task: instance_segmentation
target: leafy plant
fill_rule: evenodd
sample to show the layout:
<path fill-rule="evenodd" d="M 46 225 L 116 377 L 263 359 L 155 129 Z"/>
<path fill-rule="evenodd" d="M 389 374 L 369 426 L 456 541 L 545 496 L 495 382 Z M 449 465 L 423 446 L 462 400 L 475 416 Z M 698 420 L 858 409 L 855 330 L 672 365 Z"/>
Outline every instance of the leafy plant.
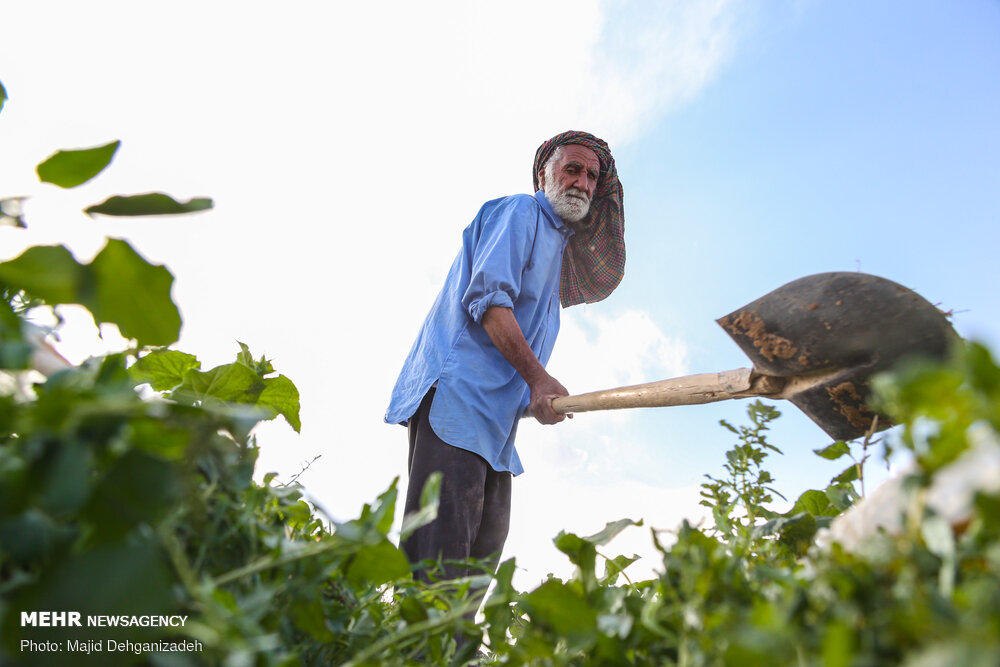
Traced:
<path fill-rule="evenodd" d="M 767 503 L 773 502 L 773 496 L 785 497 L 770 486 L 774 481 L 770 473 L 761 466 L 769 450 L 781 454 L 780 450 L 766 441 L 765 433 L 769 428 L 768 424 L 780 416 L 780 412 L 758 400 L 748 405 L 747 413 L 753 425 L 736 427 L 723 419 L 720 424 L 739 437 L 740 443 L 726 453 L 725 469 L 729 477 L 717 478 L 707 475 L 708 482 L 702 484 L 702 504 L 712 509 L 717 534 L 733 547 L 743 550 L 748 548 L 756 535 L 758 520 L 776 518 L 776 514 L 767 507 Z"/>

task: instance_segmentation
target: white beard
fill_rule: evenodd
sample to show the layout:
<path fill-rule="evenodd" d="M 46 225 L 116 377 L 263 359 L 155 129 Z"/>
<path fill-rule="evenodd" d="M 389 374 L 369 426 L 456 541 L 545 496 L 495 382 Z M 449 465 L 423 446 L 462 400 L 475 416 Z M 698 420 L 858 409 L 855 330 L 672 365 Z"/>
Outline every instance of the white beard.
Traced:
<path fill-rule="evenodd" d="M 560 192 L 556 191 L 557 186 L 552 178 L 546 185 L 544 192 L 554 211 L 565 222 L 579 222 L 589 213 L 590 201 L 582 190 L 574 187 L 570 187 Z"/>

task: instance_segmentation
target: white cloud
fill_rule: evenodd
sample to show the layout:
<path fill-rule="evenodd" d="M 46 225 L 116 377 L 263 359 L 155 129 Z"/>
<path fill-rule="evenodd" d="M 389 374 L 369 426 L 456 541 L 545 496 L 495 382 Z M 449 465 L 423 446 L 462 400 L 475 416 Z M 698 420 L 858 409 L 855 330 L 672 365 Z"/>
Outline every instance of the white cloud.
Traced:
<path fill-rule="evenodd" d="M 709 83 L 733 52 L 737 39 L 737 22 L 746 16 L 745 7 L 729 0 L 709 0 L 701 2 L 674 1 L 650 3 L 627 0 L 609 0 L 603 3 L 604 19 L 602 34 L 596 48 L 586 107 L 599 125 L 608 125 L 610 134 L 622 143 L 636 139 L 660 116 L 696 95 Z"/>
<path fill-rule="evenodd" d="M 563 311 L 559 340 L 548 368 L 573 394 L 644 382 L 682 375 L 687 372 L 687 349 L 683 341 L 667 336 L 656 324 L 648 312 L 632 309 L 617 313 L 610 312 L 607 307 L 598 304 L 575 307 Z"/>

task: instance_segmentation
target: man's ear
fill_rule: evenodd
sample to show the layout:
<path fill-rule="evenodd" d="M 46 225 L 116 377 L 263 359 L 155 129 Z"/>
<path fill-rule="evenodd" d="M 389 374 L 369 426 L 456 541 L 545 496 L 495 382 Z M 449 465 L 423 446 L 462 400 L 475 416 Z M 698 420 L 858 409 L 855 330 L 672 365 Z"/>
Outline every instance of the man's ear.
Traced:
<path fill-rule="evenodd" d="M 539 188 L 537 189 L 544 191 L 545 189 L 545 177 L 544 168 L 538 172 L 538 176 Z"/>

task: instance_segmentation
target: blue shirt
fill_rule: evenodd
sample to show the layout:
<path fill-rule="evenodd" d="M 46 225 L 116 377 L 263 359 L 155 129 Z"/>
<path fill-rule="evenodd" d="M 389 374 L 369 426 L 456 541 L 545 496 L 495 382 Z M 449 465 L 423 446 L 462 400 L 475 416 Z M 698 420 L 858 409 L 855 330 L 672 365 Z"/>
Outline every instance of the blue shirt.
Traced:
<path fill-rule="evenodd" d="M 530 391 L 525 381 L 492 343 L 480 322 L 491 305 L 511 308 L 528 344 L 543 366 L 548 362 L 559 330 L 560 314 L 559 287 L 563 253 L 572 230 L 555 214 L 542 191 L 533 195 L 515 195 L 487 202 L 463 234 L 463 244 L 407 358 L 393 391 L 385 422 L 405 424 L 417 410 L 424 395 L 436 381 L 437 387 L 429 418 L 432 429 L 443 442 L 481 455 L 496 471 L 524 472 L 514 444 L 519 417 L 529 403 Z"/>

